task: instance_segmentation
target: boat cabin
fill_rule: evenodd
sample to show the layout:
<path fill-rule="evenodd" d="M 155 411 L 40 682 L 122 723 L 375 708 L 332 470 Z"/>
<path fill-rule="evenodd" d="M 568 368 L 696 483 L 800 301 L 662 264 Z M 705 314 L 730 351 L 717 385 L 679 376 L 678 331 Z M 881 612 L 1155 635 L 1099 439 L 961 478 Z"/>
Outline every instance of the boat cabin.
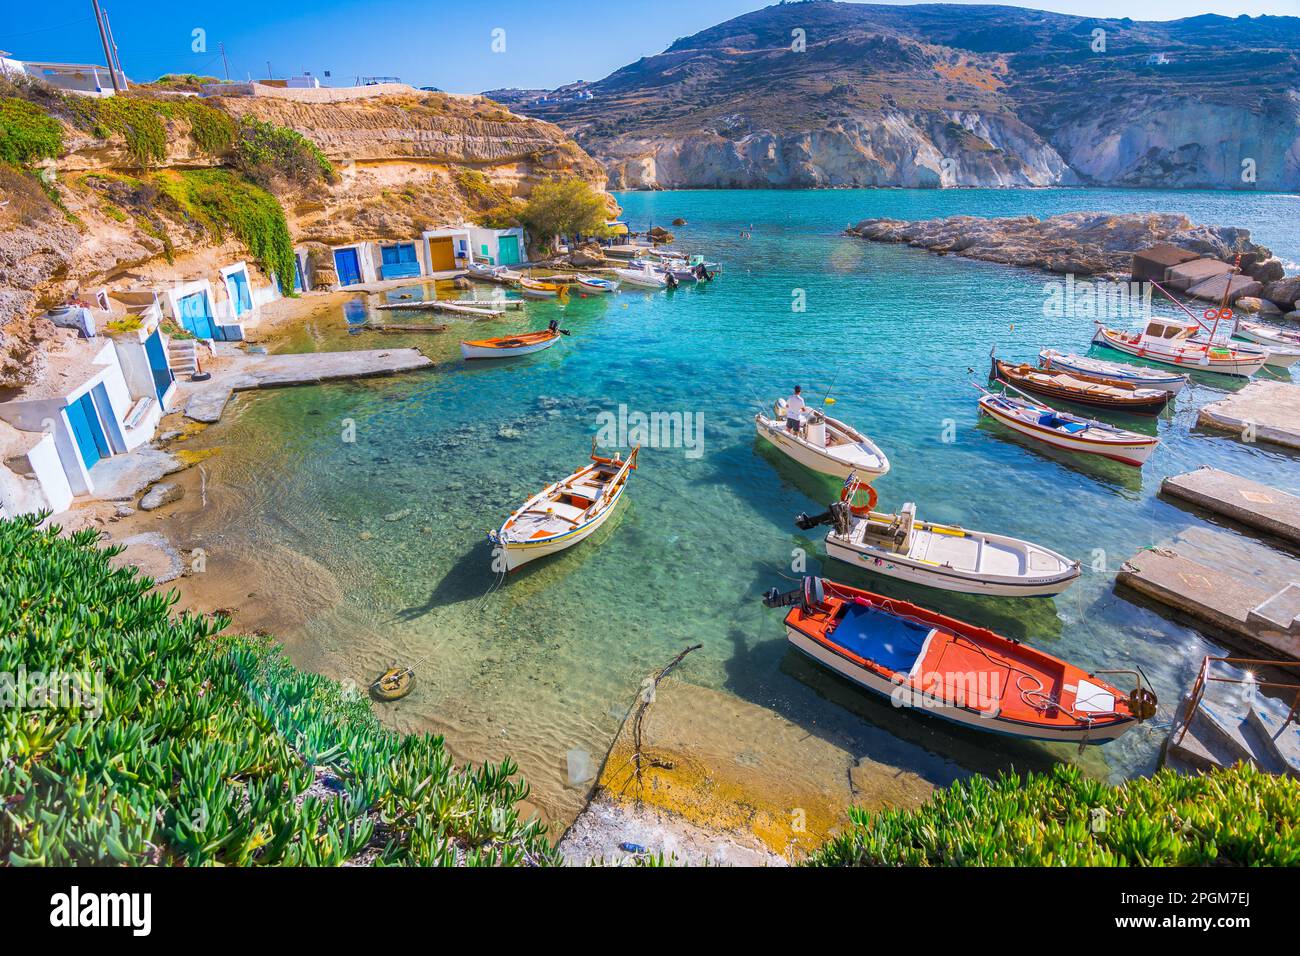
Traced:
<path fill-rule="evenodd" d="M 1169 342 L 1191 339 L 1199 330 L 1199 326 L 1195 323 L 1184 320 L 1163 318 L 1150 318 L 1142 334 L 1142 340 L 1147 341 Z"/>

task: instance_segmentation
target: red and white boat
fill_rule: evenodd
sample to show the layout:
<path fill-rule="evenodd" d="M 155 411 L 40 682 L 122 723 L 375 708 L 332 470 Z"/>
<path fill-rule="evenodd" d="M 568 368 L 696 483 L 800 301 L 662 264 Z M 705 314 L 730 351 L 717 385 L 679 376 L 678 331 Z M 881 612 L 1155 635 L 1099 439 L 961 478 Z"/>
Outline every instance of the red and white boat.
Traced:
<path fill-rule="evenodd" d="M 1157 700 L 1135 672 L 1100 672 L 1132 674 L 1136 687 L 1127 695 L 1096 674 L 1017 641 L 906 602 L 818 578 L 806 578 L 802 588 L 783 595 L 774 588 L 763 598 L 767 607 L 790 607 L 784 621 L 789 642 L 807 656 L 863 687 L 891 699 L 896 706 L 914 708 L 967 727 L 1028 739 L 1096 744 L 1115 739 L 1140 722 L 1155 715 Z"/>
<path fill-rule="evenodd" d="M 1092 341 L 1148 361 L 1195 370 L 1209 371 L 1248 378 L 1263 367 L 1268 358 L 1267 352 L 1260 348 L 1214 340 L 1207 341 L 1195 338 L 1204 331 L 1196 322 L 1164 318 L 1150 318 L 1142 332 L 1127 332 L 1106 328 L 1099 322 Z"/>
<path fill-rule="evenodd" d="M 1119 428 L 1110 424 L 1060 411 L 1038 402 L 986 391 L 979 400 L 981 412 L 1023 435 L 1067 451 L 1098 455 L 1140 468 L 1150 456 L 1159 442 L 1158 438 Z"/>

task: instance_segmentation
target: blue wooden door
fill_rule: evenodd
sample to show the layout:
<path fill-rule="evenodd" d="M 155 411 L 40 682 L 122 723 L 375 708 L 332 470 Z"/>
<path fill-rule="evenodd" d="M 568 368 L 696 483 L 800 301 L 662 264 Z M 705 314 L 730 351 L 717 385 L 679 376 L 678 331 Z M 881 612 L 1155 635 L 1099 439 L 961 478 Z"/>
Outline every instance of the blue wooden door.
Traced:
<path fill-rule="evenodd" d="M 340 286 L 345 286 L 357 284 L 361 281 L 357 249 L 344 249 L 333 252 Z"/>
<path fill-rule="evenodd" d="M 91 395 L 88 393 L 66 407 L 68 417 L 78 449 L 85 467 L 89 470 L 102 458 L 111 453 Z"/>
<path fill-rule="evenodd" d="M 382 275 L 384 279 L 416 277 L 420 275 L 420 266 L 417 258 L 414 244 L 398 244 L 381 248 L 382 266 Z"/>
<path fill-rule="evenodd" d="M 503 265 L 519 264 L 520 260 L 518 237 L 514 235 L 506 235 L 498 237 L 498 264 Z"/>
<path fill-rule="evenodd" d="M 215 327 L 208 309 L 206 293 L 198 292 L 185 297 L 180 300 L 181 319 L 183 327 L 197 337 L 205 339 L 216 339 Z"/>
<path fill-rule="evenodd" d="M 252 310 L 251 295 L 246 272 L 238 271 L 227 276 L 233 304 L 237 318 Z"/>
<path fill-rule="evenodd" d="M 174 377 L 170 369 L 165 352 L 162 345 L 160 333 L 156 330 L 145 340 L 145 349 L 154 383 L 156 395 L 161 402 Z"/>
<path fill-rule="evenodd" d="M 300 257 L 295 256 L 294 292 L 299 292 L 303 291 L 304 287 L 302 269 L 302 261 Z"/>

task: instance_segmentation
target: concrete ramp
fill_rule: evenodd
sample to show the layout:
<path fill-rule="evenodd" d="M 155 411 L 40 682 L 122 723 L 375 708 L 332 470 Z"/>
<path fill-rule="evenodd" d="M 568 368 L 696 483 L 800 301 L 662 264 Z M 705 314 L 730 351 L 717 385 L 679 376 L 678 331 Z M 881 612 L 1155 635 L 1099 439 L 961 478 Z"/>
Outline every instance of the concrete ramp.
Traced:
<path fill-rule="evenodd" d="M 1161 485 L 1161 496 L 1182 500 L 1248 527 L 1300 545 L 1300 498 L 1255 481 L 1209 467 L 1203 467 L 1192 472 L 1166 478 Z"/>

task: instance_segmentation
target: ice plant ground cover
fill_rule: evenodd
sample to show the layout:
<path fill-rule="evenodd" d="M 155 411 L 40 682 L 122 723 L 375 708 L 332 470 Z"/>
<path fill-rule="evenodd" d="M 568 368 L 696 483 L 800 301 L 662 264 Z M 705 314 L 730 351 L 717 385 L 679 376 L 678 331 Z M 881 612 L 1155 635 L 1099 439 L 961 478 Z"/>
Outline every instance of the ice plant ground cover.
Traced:
<path fill-rule="evenodd" d="M 0 669 L 23 694 L 9 694 L 0 713 L 0 857 L 6 864 L 224 864 L 335 865 L 347 863 L 442 865 L 551 863 L 558 860 L 539 823 L 521 820 L 516 805 L 528 793 L 511 762 L 457 769 L 438 736 L 398 734 L 381 728 L 364 697 L 333 680 L 297 671 L 269 639 L 223 635 L 226 619 L 171 614 L 172 601 L 133 569 L 113 569 L 114 549 L 99 548 L 94 530 L 64 536 L 30 516 L 0 523 Z M 41 695 L 33 676 L 58 692 Z"/>
<path fill-rule="evenodd" d="M 976 776 L 939 791 L 920 809 L 873 812 L 850 809 L 851 826 L 811 857 L 812 865 L 963 865 L 1098 866 L 1219 865 L 1300 866 L 1300 780 L 1264 774 L 1244 765 L 1202 776 L 1182 776 L 1166 770 L 1113 787 L 1085 777 L 1077 767 L 1059 765 L 1047 774 L 1005 775 L 996 780 Z"/>

